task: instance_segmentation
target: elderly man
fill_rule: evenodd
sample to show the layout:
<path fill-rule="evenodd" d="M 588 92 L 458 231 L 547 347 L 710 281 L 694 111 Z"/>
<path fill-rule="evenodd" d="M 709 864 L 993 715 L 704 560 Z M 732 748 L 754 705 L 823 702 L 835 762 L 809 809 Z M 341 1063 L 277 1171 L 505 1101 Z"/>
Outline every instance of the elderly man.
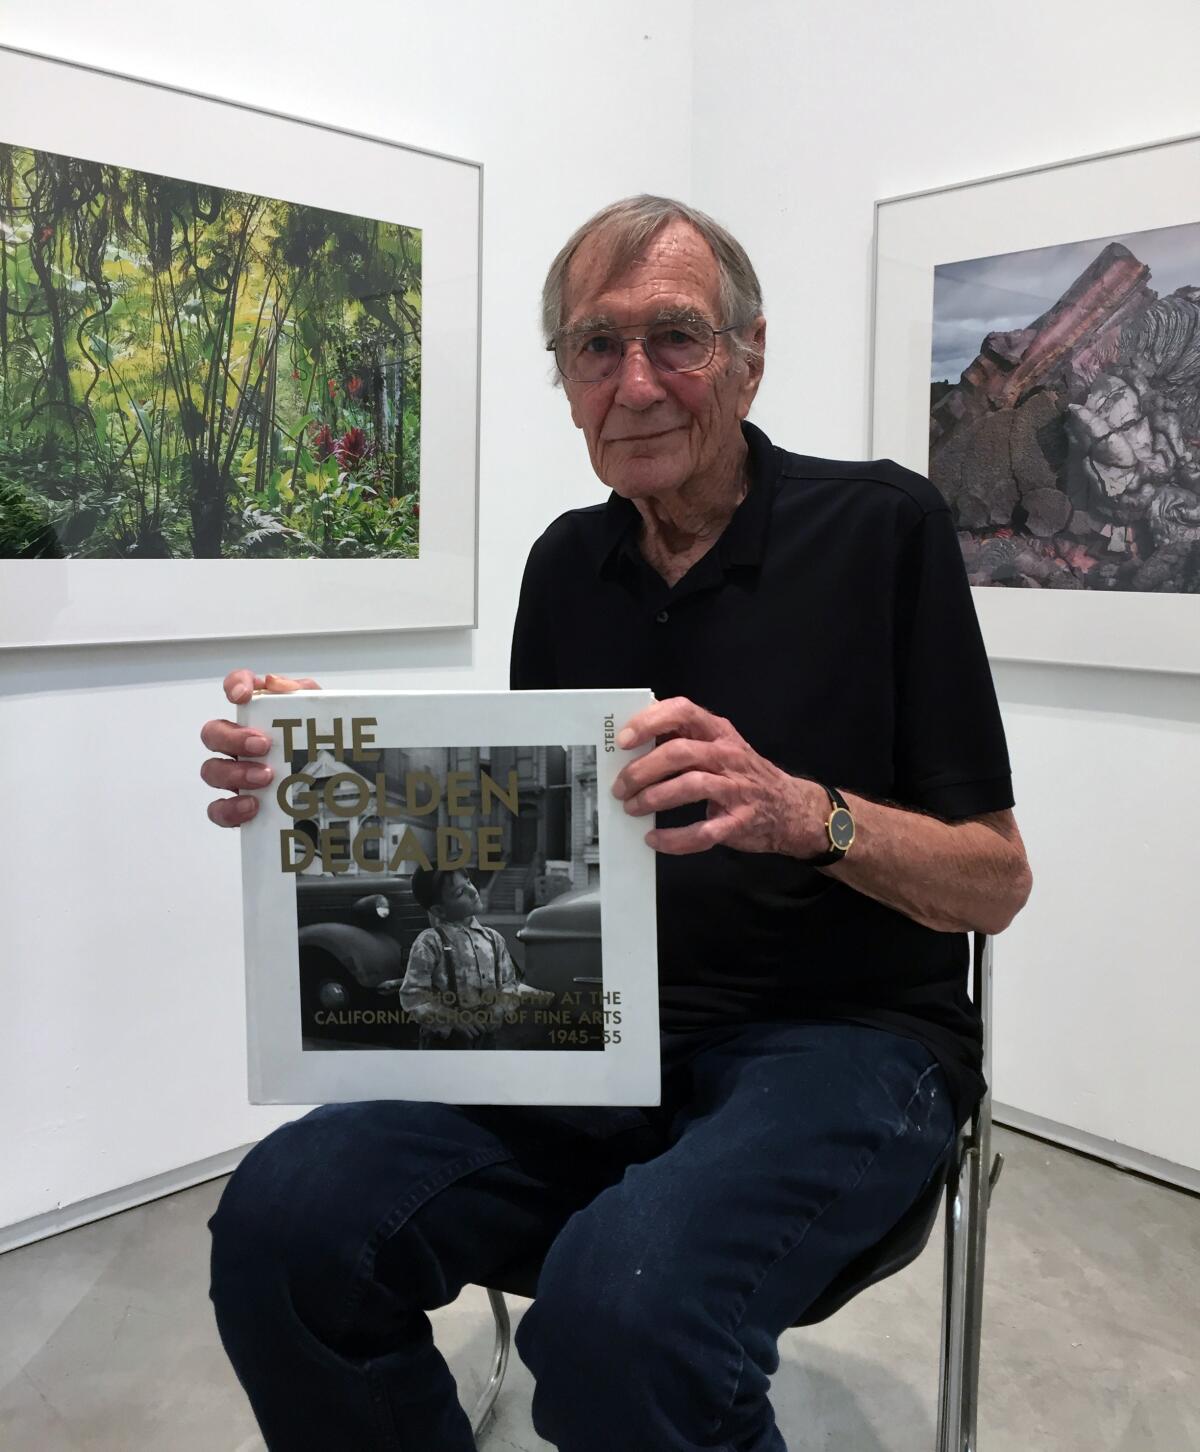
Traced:
<path fill-rule="evenodd" d="M 1012 806 L 1005 740 L 950 516 L 930 483 L 886 461 L 861 465 L 788 454 L 745 421 L 762 375 L 765 334 L 758 283 L 742 247 L 710 218 L 672 201 L 641 196 L 606 208 L 572 236 L 550 269 L 544 296 L 545 333 L 607 501 L 560 517 L 533 546 L 522 586 L 510 667 L 514 689 L 652 685 L 659 700 L 622 730 L 618 744 L 658 743 L 620 773 L 615 790 L 629 813 L 656 818 L 663 1037 L 663 1105 L 649 1110 L 466 1109 L 390 1101 L 325 1107 L 274 1133 L 246 1157 L 214 1215 L 213 1296 L 222 1337 L 272 1450 L 468 1452 L 472 1437 L 425 1314 L 510 1264 L 545 1256 L 538 1293 L 516 1336 L 535 1378 L 534 1425 L 561 1452 L 779 1452 L 783 1445 L 767 1395 L 780 1335 L 846 1263 L 888 1231 L 933 1175 L 980 1092 L 978 1023 L 965 992 L 968 930 L 1001 931 L 1025 902 L 1031 881 Z M 263 769 L 214 758 L 202 770 L 213 787 L 264 786 Z M 217 752 L 253 753 L 248 734 L 227 722 L 208 722 L 203 740 Z M 230 699 L 304 683 L 236 671 L 225 682 Z M 237 826 L 257 805 L 245 794 L 209 805 L 213 820 Z"/>

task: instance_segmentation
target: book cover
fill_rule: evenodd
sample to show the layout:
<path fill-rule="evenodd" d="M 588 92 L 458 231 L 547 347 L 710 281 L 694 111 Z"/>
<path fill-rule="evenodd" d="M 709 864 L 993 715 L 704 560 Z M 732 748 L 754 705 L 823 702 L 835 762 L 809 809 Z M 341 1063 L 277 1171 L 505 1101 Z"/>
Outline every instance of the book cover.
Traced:
<path fill-rule="evenodd" d="M 654 1105 L 660 1093 L 654 852 L 643 842 L 647 822 L 627 816 L 610 791 L 618 770 L 635 755 L 615 747 L 616 731 L 654 698 L 648 690 L 553 692 L 302 691 L 286 694 L 258 693 L 238 710 L 238 721 L 269 736 L 274 777 L 253 820 L 241 828 L 250 1100 L 259 1103 L 316 1103 L 384 1097 L 463 1103 Z"/>

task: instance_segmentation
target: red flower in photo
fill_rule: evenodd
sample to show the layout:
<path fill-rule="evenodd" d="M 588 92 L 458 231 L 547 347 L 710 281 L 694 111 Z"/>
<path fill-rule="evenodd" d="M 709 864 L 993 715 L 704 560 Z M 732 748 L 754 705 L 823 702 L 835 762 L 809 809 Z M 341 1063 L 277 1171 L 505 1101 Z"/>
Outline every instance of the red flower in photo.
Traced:
<path fill-rule="evenodd" d="M 349 428 L 334 447 L 340 465 L 346 469 L 353 469 L 368 455 L 370 445 L 363 429 L 359 427 Z"/>
<path fill-rule="evenodd" d="M 310 430 L 310 447 L 317 460 L 324 461 L 335 451 L 335 440 L 329 425 L 325 424 L 318 425 L 314 424 Z"/>
<path fill-rule="evenodd" d="M 326 385 L 330 399 L 335 399 L 338 391 L 338 385 L 337 380 L 333 378 L 329 378 Z"/>
<path fill-rule="evenodd" d="M 363 388 L 363 380 L 358 374 L 352 374 L 347 382 L 347 390 L 351 398 L 357 400 L 361 395 Z"/>

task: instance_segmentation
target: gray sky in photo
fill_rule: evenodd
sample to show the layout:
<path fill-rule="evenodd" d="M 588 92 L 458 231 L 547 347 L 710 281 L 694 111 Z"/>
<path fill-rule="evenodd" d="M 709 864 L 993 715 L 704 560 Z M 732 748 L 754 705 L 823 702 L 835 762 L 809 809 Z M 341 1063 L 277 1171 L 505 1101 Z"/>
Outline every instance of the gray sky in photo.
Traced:
<path fill-rule="evenodd" d="M 1162 298 L 1181 286 L 1200 286 L 1200 222 L 939 265 L 935 269 L 931 381 L 958 382 L 964 369 L 974 360 L 987 333 L 1025 327 L 1055 303 L 1110 242 L 1119 241 L 1152 270 L 1148 284 Z"/>

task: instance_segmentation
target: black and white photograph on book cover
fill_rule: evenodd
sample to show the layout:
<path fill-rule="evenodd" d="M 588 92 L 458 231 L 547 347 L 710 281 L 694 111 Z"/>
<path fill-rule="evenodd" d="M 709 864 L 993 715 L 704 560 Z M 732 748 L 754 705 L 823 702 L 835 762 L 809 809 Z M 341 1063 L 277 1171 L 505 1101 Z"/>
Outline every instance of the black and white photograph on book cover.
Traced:
<path fill-rule="evenodd" d="M 361 1049 L 601 1051 L 620 1042 L 621 1005 L 604 990 L 601 949 L 599 820 L 595 745 L 383 747 L 361 761 L 352 753 L 293 751 L 289 756 L 290 784 L 279 800 L 290 821 L 281 844 L 281 869 L 295 878 L 301 1044 L 306 1051 Z"/>

